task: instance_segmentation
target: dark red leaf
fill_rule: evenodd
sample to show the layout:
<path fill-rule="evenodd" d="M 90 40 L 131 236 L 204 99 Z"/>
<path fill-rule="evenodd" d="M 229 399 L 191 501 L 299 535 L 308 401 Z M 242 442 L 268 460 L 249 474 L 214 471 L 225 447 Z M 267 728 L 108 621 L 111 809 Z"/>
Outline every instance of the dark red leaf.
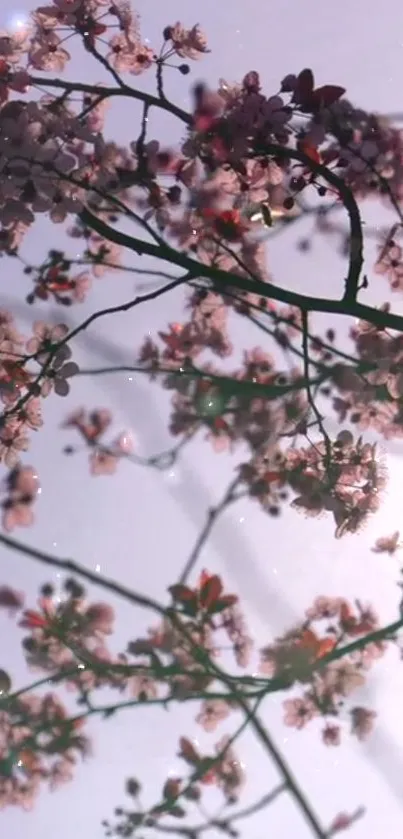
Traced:
<path fill-rule="evenodd" d="M 339 159 L 340 152 L 336 149 L 325 149 L 322 153 L 322 160 L 325 165 L 326 165 Z"/>
<path fill-rule="evenodd" d="M 186 586 L 180 584 L 176 584 L 171 586 L 168 590 L 172 596 L 175 601 L 184 603 L 193 600 L 195 596 L 194 591 Z"/>
<path fill-rule="evenodd" d="M 35 628 L 45 628 L 48 622 L 46 618 L 41 614 L 33 610 L 27 610 L 23 612 L 23 617 L 19 624 L 21 627 L 30 629 Z"/>
<path fill-rule="evenodd" d="M 346 91 L 343 87 L 331 85 L 326 85 L 316 89 L 313 93 L 313 101 L 316 108 L 329 107 L 344 95 Z"/>
<path fill-rule="evenodd" d="M 221 612 L 238 602 L 238 597 L 235 595 L 228 595 L 221 598 L 214 603 L 210 610 L 214 614 Z"/>
<path fill-rule="evenodd" d="M 185 760 L 192 765 L 198 764 L 200 759 L 198 753 L 192 744 L 187 738 L 181 737 L 179 743 L 180 748 L 179 755 L 181 757 Z"/>
<path fill-rule="evenodd" d="M 297 146 L 300 151 L 304 153 L 307 157 L 315 163 L 321 164 L 321 158 L 317 148 L 308 142 L 309 141 L 302 141 L 298 142 Z"/>
<path fill-rule="evenodd" d="M 292 101 L 298 103 L 304 103 L 312 97 L 314 86 L 314 77 L 312 72 L 309 68 L 305 68 L 298 76 L 295 90 Z"/>
<path fill-rule="evenodd" d="M 289 74 L 283 78 L 281 82 L 281 92 L 292 92 L 295 90 L 297 83 L 297 77 L 293 74 Z"/>
<path fill-rule="evenodd" d="M 223 589 L 222 583 L 220 577 L 216 575 L 212 575 L 203 585 L 200 592 L 200 602 L 202 606 L 207 609 L 210 609 L 213 604 L 218 600 Z"/>

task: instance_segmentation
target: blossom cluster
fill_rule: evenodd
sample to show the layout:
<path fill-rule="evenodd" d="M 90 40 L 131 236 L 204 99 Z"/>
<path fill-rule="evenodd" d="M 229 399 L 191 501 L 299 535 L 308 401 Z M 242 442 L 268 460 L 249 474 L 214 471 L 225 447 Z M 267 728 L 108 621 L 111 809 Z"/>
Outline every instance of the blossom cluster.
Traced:
<path fill-rule="evenodd" d="M 354 344 L 356 363 L 352 364 L 339 364 L 335 376 L 335 383 L 339 393 L 333 394 L 333 406 L 339 418 L 343 423 L 347 418 L 361 430 L 374 429 L 387 439 L 401 438 L 403 426 L 401 399 L 403 392 L 403 380 L 402 373 L 403 347 L 402 335 L 376 327 L 366 322 L 360 321 L 349 331 Z M 383 310 L 388 311 L 388 305 Z"/>
<path fill-rule="evenodd" d="M 237 596 L 226 592 L 221 578 L 203 571 L 194 587 L 178 583 L 169 588 L 172 606 L 166 609 L 159 624 L 151 628 L 146 636 L 129 642 L 125 652 L 116 655 L 109 651 L 108 639 L 114 632 L 115 613 L 107 603 L 89 601 L 81 584 L 68 577 L 60 597 L 48 583 L 42 587 L 36 609 L 26 608 L 24 595 L 6 586 L 0 587 L 0 606 L 19 618 L 18 625 L 25 631 L 21 646 L 29 669 L 50 678 L 55 686 L 68 686 L 80 712 L 70 715 L 55 692 L 38 698 L 28 689 L 12 691 L 11 678 L 2 670 L 0 676 L 0 805 L 31 806 L 45 781 L 53 786 L 71 779 L 77 754 L 90 754 L 90 743 L 83 731 L 87 714 L 97 713 L 96 690 L 105 687 L 132 698 L 133 703 L 184 701 L 190 697 L 201 699 L 194 721 L 212 733 L 227 720 L 245 696 L 242 680 L 219 667 L 220 658 L 229 640 L 237 666 L 249 672 L 253 646 Z M 302 623 L 260 651 L 260 673 L 248 680 L 248 691 L 266 692 L 299 689 L 303 696 L 284 700 L 285 724 L 301 728 L 316 716 L 324 718 L 323 742 L 335 745 L 341 740 L 340 722 L 346 698 L 364 683 L 368 669 L 385 651 L 385 641 L 371 641 L 371 633 L 380 626 L 372 607 L 354 606 L 343 598 L 317 597 Z M 190 776 L 174 780 L 168 778 L 162 801 L 149 812 L 153 818 L 161 818 L 174 805 L 180 812 L 182 798 L 197 800 L 205 787 L 215 785 L 231 803 L 238 798 L 246 777 L 231 736 L 225 734 L 216 742 L 214 755 L 202 755 L 194 742 L 182 735 L 178 752 L 189 768 Z M 357 703 L 350 708 L 352 731 L 360 740 L 370 731 L 376 714 Z M 232 686 L 232 693 L 215 694 L 222 677 Z M 337 652 L 352 641 L 352 650 L 341 657 Z M 113 714 L 120 708 L 118 702 L 108 707 Z M 206 654 L 213 665 L 206 668 Z"/>
<path fill-rule="evenodd" d="M 162 624 L 151 629 L 147 637 L 129 642 L 126 652 L 113 655 L 108 648 L 107 639 L 113 633 L 115 616 L 112 607 L 103 602 L 89 602 L 82 586 L 72 579 L 66 579 L 63 595 L 59 597 L 50 584 L 42 586 L 37 609 L 25 608 L 25 597 L 7 586 L 0 587 L 0 606 L 15 616 L 20 614 L 19 625 L 26 633 L 21 641 L 26 664 L 33 672 L 45 674 L 53 683 L 67 686 L 74 694 L 81 712 L 71 717 L 55 693 L 39 698 L 25 690 L 12 692 L 11 679 L 5 671 L 0 672 L 0 807 L 17 804 L 29 808 L 39 793 L 43 782 L 49 781 L 52 787 L 71 778 L 78 753 L 89 754 L 89 739 L 80 733 L 85 723 L 86 711 L 94 712 L 92 701 L 95 689 L 107 687 L 120 693 L 124 692 L 135 701 L 144 702 L 161 697 L 161 701 L 201 694 L 214 682 L 214 675 L 207 675 L 199 651 L 206 650 L 216 657 L 220 650 L 218 638 L 223 631 L 232 645 L 237 662 L 246 667 L 251 643 L 235 595 L 225 594 L 220 577 L 203 572 L 195 589 L 177 585 L 170 590 L 175 609 L 167 612 Z M 221 740 L 218 749 L 219 760 L 213 771 L 199 773 L 201 784 L 218 784 L 226 795 L 234 795 L 243 779 L 234 773 L 238 763 L 230 746 Z M 118 702 L 112 709 L 120 708 Z"/>
<path fill-rule="evenodd" d="M 353 652 L 322 666 L 317 666 L 329 653 L 379 629 L 379 621 L 372 608 L 362 606 L 358 601 L 355 608 L 343 598 L 318 597 L 311 608 L 306 611 L 306 621 L 261 651 L 261 672 L 270 676 L 283 675 L 292 683 L 298 682 L 299 696 L 284 700 L 285 724 L 301 729 L 313 719 L 321 716 L 325 724 L 322 730 L 322 739 L 326 745 L 338 745 L 341 741 L 343 714 L 346 702 L 357 689 L 364 685 L 367 671 L 385 652 L 387 642 L 381 641 L 366 644 L 362 649 L 358 646 Z M 352 704 L 349 710 L 351 732 L 361 741 L 371 732 L 376 715 L 371 709 Z M 316 666 L 312 673 L 312 665 Z"/>
<path fill-rule="evenodd" d="M 123 432 L 110 444 L 104 444 L 103 435 L 112 422 L 112 414 L 105 409 L 99 409 L 87 412 L 83 409 L 79 409 L 68 416 L 63 424 L 63 428 L 70 429 L 75 429 L 90 448 L 89 463 L 91 475 L 109 475 L 115 473 L 120 458 L 130 455 L 133 449 L 133 442 L 129 434 Z M 69 446 L 64 449 L 66 453 L 71 454 L 75 451 L 73 447 Z"/>

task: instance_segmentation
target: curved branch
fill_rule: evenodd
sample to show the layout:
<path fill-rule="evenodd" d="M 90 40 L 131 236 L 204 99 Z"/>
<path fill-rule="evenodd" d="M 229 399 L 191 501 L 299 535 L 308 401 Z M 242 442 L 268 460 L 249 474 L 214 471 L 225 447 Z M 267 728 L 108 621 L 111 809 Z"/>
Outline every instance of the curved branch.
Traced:
<path fill-rule="evenodd" d="M 362 227 L 359 209 L 353 193 L 344 180 L 326 166 L 313 160 L 302 151 L 272 144 L 265 144 L 256 151 L 262 152 L 284 160 L 292 159 L 296 160 L 329 183 L 337 192 L 348 214 L 350 222 L 350 247 L 349 268 L 345 286 L 345 291 L 343 299 L 346 302 L 355 302 L 359 288 L 359 280 L 363 264 L 363 240 Z"/>
<path fill-rule="evenodd" d="M 135 99 L 144 103 L 148 104 L 148 106 L 158 108 L 168 112 L 175 116 L 187 125 L 191 125 L 192 121 L 192 117 L 185 111 L 167 100 L 163 100 L 150 94 L 135 89 L 128 85 L 124 84 L 118 87 L 109 87 L 101 85 L 93 85 L 81 82 L 72 82 L 54 78 L 48 79 L 36 76 L 30 75 L 31 84 L 63 90 L 69 93 L 80 92 L 100 97 L 100 101 L 110 98 L 123 96 Z"/>
<path fill-rule="evenodd" d="M 90 228 L 106 239 L 141 255 L 148 255 L 160 260 L 177 265 L 191 272 L 194 277 L 204 277 L 212 280 L 218 292 L 224 293 L 227 287 L 236 288 L 244 292 L 257 294 L 262 297 L 280 301 L 288 305 L 309 311 L 348 316 L 369 322 L 381 329 L 388 328 L 403 331 L 403 316 L 381 310 L 344 297 L 339 300 L 335 300 L 300 294 L 261 280 L 244 278 L 238 274 L 203 264 L 168 245 L 158 246 L 116 230 L 85 208 L 79 216 L 84 225 Z"/>
<path fill-rule="evenodd" d="M 104 577 L 97 573 L 90 570 L 70 559 L 61 559 L 34 547 L 23 544 L 14 539 L 3 534 L 0 534 L 0 543 L 12 550 L 30 557 L 38 561 L 43 564 L 53 567 L 71 574 L 76 574 L 89 582 L 107 590 L 108 591 L 135 605 L 152 610 L 164 618 L 166 615 L 166 608 L 154 600 L 144 595 L 140 595 L 114 580 Z"/>

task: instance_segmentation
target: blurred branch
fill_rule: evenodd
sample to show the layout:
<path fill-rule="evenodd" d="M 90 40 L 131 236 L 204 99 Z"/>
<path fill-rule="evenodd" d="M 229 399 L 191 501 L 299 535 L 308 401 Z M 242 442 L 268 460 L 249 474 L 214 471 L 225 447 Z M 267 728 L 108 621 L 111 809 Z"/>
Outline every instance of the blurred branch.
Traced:
<path fill-rule="evenodd" d="M 218 518 L 224 510 L 228 508 L 238 497 L 235 492 L 240 482 L 238 474 L 231 482 L 224 494 L 220 502 L 209 510 L 207 516 L 205 523 L 199 535 L 192 551 L 179 578 L 179 584 L 185 584 L 187 580 L 198 560 L 201 552 L 205 544 L 211 533 L 213 527 Z"/>

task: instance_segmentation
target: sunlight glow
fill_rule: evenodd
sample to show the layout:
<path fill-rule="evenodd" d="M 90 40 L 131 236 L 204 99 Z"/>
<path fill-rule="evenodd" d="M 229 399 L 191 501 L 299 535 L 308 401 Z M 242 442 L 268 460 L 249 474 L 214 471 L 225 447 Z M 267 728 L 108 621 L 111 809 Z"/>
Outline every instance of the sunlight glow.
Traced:
<path fill-rule="evenodd" d="M 23 11 L 18 11 L 13 13 L 7 22 L 7 29 L 13 32 L 20 31 L 29 27 L 29 17 L 27 13 Z"/>

